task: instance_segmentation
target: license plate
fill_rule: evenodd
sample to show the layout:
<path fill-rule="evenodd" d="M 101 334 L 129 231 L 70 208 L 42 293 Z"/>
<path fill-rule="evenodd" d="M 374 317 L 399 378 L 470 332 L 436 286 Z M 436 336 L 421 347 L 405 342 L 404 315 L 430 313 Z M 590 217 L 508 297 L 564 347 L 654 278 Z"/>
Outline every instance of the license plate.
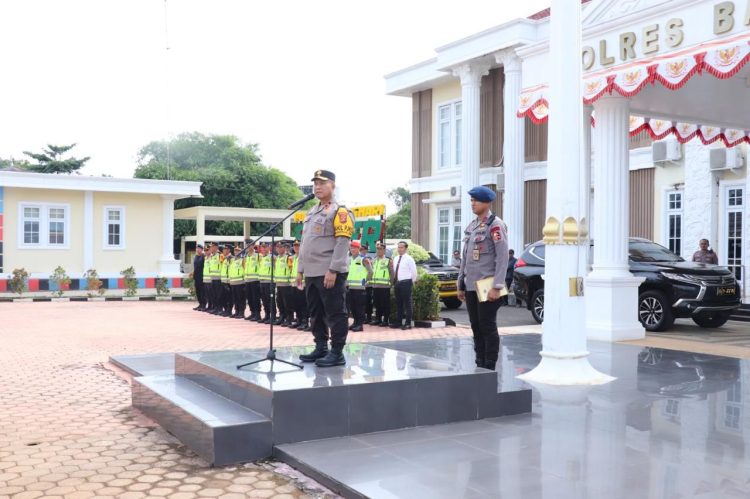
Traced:
<path fill-rule="evenodd" d="M 440 286 L 440 290 L 445 291 L 451 291 L 456 290 L 456 284 L 454 283 L 450 284 L 445 284 Z"/>
<path fill-rule="evenodd" d="M 720 297 L 723 296 L 735 296 L 736 292 L 736 288 L 732 286 L 733 287 L 721 287 L 717 288 L 716 293 L 716 295 Z"/>

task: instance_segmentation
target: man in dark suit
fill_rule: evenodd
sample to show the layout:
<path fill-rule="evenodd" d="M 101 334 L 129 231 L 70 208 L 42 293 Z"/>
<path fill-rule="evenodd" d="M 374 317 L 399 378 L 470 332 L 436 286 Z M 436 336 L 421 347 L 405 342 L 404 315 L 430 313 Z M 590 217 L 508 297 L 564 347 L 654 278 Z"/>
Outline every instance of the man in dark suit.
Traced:
<path fill-rule="evenodd" d="M 193 270 L 192 274 L 198 302 L 198 306 L 192 310 L 202 311 L 206 310 L 206 298 L 203 279 L 204 261 L 204 247 L 200 244 L 196 244 L 196 253 L 193 260 Z"/>

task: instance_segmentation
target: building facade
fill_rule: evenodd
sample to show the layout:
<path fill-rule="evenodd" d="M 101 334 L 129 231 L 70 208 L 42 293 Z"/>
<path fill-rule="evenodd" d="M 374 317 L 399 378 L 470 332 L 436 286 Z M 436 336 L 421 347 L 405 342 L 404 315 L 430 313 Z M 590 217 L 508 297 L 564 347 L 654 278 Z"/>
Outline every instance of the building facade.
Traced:
<path fill-rule="evenodd" d="M 200 197 L 200 182 L 187 182 L 42 174 L 13 171 L 0 171 L 0 283 L 5 288 L 13 270 L 23 268 L 30 273 L 30 287 L 32 291 L 39 289 L 39 281 L 47 280 L 57 266 L 61 266 L 75 282 L 89 269 L 95 269 L 108 287 L 116 287 L 121 270 L 133 266 L 144 287 L 156 277 L 181 277 L 179 261 L 175 259 L 173 234 L 174 200 L 188 197 Z"/>
<path fill-rule="evenodd" d="M 723 88 L 726 94 L 706 86 L 711 97 L 702 97 L 702 74 L 682 90 L 663 92 L 683 96 L 682 100 L 656 92 L 654 79 L 638 81 L 647 89 L 630 107 L 630 133 L 627 164 L 626 216 L 628 235 L 652 239 L 690 260 L 701 238 L 709 239 L 722 264 L 731 267 L 740 281 L 748 302 L 747 270 L 750 266 L 750 239 L 746 234 L 748 220 L 747 127 L 729 119 L 718 119 L 722 108 L 727 116 L 744 108 L 750 73 L 747 67 L 747 37 L 750 33 L 750 6 L 743 2 L 654 0 L 633 2 L 584 1 L 583 42 L 584 80 L 618 65 L 645 60 L 648 56 L 674 55 L 708 43 L 707 50 L 738 40 L 740 53 Z M 462 231 L 469 218 L 466 190 L 477 183 L 493 187 L 499 192 L 495 210 L 509 225 L 509 243 L 518 252 L 524 245 L 542 238 L 546 212 L 547 147 L 546 118 L 554 104 L 545 101 L 546 66 L 549 48 L 549 10 L 524 19 L 509 22 L 436 49 L 435 58 L 385 76 L 387 94 L 412 98 L 412 238 L 447 261 L 452 250 L 460 247 Z M 595 199 L 597 140 L 591 146 L 591 207 Z M 597 210 L 591 209 L 589 219 L 590 235 L 594 240 L 598 229 Z M 596 104 L 587 108 L 593 128 L 597 126 Z M 693 129 L 676 130 L 689 115 Z M 739 140 L 729 141 L 727 135 L 739 131 Z M 604 86 L 612 84 L 613 74 L 605 75 Z M 713 137 L 706 130 L 716 128 Z"/>

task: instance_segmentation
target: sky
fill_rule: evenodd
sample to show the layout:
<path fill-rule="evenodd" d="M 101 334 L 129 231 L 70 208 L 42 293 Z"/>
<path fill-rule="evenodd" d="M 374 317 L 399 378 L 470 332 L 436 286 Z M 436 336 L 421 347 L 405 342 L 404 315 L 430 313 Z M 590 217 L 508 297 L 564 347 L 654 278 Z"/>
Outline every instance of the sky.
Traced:
<path fill-rule="evenodd" d="M 132 177 L 138 150 L 149 142 L 188 132 L 235 135 L 245 143 L 258 143 L 264 163 L 280 169 L 301 184 L 308 184 L 314 170 L 327 169 L 336 173 L 342 201 L 357 205 L 384 203 L 388 189 L 407 185 L 411 170 L 411 99 L 385 95 L 384 75 L 435 56 L 434 48 L 519 17 L 525 17 L 548 6 L 550 0 L 527 0 L 523 2 L 472 0 L 382 0 L 378 2 L 327 0 L 251 1 L 247 0 L 4 0 L 0 1 L 0 65 L 3 76 L 0 85 L 0 158 L 23 158 L 23 150 L 38 152 L 47 144 L 77 144 L 73 155 L 91 157 L 81 174 Z"/>

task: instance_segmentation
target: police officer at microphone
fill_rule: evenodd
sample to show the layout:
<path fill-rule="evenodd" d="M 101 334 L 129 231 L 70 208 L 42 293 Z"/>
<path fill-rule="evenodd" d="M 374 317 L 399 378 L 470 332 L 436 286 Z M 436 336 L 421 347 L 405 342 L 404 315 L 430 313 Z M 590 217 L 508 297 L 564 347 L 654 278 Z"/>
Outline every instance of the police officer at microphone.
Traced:
<path fill-rule="evenodd" d="M 346 361 L 343 352 L 348 332 L 348 317 L 346 305 L 346 285 L 349 266 L 349 250 L 351 238 L 354 231 L 354 217 L 351 211 L 337 202 L 334 197 L 335 187 L 335 174 L 325 170 L 317 170 L 313 177 L 314 193 L 319 202 L 308 211 L 303 224 L 302 239 L 297 271 L 297 285 L 301 286 L 304 274 L 305 289 L 310 313 L 311 326 L 316 346 L 312 352 L 299 356 L 303 362 L 314 362 L 319 367 L 329 367 L 345 365 Z M 328 328 L 330 328 L 331 347 L 329 352 L 328 343 L 329 336 Z"/>
<path fill-rule="evenodd" d="M 507 229 L 505 223 L 490 210 L 491 204 L 496 197 L 495 191 L 483 186 L 477 186 L 468 191 L 471 201 L 471 210 L 476 217 L 464 231 L 463 251 L 458 279 L 458 297 L 466 302 L 473 335 L 476 366 L 494 370 L 497 362 L 499 350 L 499 337 L 497 329 L 497 312 L 500 305 L 501 292 L 504 288 L 508 257 Z M 492 276 L 492 285 L 486 301 L 480 302 L 477 292 L 476 281 Z"/>

